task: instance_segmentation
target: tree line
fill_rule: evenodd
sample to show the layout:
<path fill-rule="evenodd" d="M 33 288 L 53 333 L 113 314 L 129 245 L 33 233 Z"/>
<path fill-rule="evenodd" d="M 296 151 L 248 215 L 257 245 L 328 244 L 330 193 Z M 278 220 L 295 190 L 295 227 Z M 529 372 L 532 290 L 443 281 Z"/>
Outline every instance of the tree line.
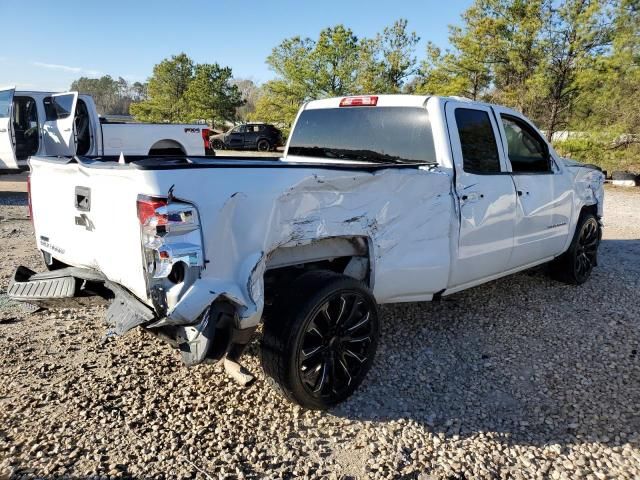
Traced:
<path fill-rule="evenodd" d="M 231 69 L 217 64 L 196 64 L 184 53 L 170 57 L 156 65 L 147 83 L 129 85 L 122 79 L 80 79 L 73 84 L 82 91 L 92 82 L 105 84 L 104 105 L 128 105 L 132 115 L 143 121 L 183 121 L 204 120 L 214 124 L 250 119 L 275 123 L 288 131 L 301 104 L 316 98 L 371 93 L 404 93 L 454 95 L 510 106 L 532 118 L 551 140 L 558 131 L 569 132 L 557 147 L 563 153 L 607 166 L 613 161 L 618 166 L 640 169 L 640 114 L 640 0 L 476 0 L 462 15 L 460 24 L 449 28 L 449 47 L 445 50 L 429 41 L 419 59 L 416 51 L 420 38 L 405 19 L 399 19 L 371 38 L 357 36 L 348 26 L 338 25 L 322 29 L 316 38 L 291 37 L 284 40 L 273 49 L 266 61 L 275 77 L 259 87 L 249 80 L 234 79 Z"/>

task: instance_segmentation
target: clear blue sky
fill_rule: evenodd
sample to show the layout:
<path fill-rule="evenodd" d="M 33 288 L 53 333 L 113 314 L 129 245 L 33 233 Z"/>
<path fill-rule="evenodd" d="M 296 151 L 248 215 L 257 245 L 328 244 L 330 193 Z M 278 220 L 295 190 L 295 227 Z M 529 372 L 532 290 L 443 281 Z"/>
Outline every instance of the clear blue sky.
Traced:
<path fill-rule="evenodd" d="M 150 75 L 153 65 L 168 56 L 184 51 L 197 62 L 217 62 L 231 67 L 237 78 L 249 78 L 262 83 L 274 76 L 264 61 L 272 48 L 288 37 L 299 35 L 315 38 L 322 28 L 342 23 L 351 28 L 358 36 L 372 36 L 400 17 L 408 18 L 410 29 L 415 30 L 422 39 L 416 53 L 419 57 L 423 56 L 425 41 L 430 40 L 443 47 L 448 46 L 447 36 L 449 24 L 459 23 L 461 13 L 471 4 L 471 0 L 424 1 L 417 0 L 383 1 L 374 0 L 355 2 L 346 0 L 298 1 L 245 0 L 225 1 L 159 0 L 155 1 L 121 0 L 0 0 L 3 40 L 0 52 L 0 86 L 15 85 L 22 89 L 65 90 L 75 78 L 83 75 L 93 77 L 103 75 L 122 76 L 131 81 L 143 81 Z"/>

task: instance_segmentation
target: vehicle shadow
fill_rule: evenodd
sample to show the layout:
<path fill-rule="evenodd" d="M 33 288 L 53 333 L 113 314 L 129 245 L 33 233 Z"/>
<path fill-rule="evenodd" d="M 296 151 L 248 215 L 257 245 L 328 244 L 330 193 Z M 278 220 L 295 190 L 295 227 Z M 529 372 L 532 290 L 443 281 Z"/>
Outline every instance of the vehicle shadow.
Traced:
<path fill-rule="evenodd" d="M 352 419 L 382 422 L 401 419 L 417 422 L 435 433 L 464 437 L 480 433 L 496 435 L 508 444 L 536 444 L 598 442 L 617 445 L 640 442 L 640 355 L 640 309 L 638 302 L 640 276 L 632 273 L 640 267 L 640 240 L 603 240 L 600 264 L 587 284 L 579 287 L 564 285 L 549 278 L 543 268 L 518 274 L 445 298 L 440 302 L 389 305 L 382 307 L 383 332 L 375 363 L 366 381 L 351 399 L 333 410 L 332 414 Z M 621 258 L 632 259 L 634 266 L 621 275 L 618 263 Z"/>

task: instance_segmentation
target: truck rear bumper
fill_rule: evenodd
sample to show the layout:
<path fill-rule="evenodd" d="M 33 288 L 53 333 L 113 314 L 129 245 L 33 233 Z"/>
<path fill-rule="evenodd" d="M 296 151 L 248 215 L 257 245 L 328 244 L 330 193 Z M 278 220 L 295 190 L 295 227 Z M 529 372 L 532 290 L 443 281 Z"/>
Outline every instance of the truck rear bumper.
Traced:
<path fill-rule="evenodd" d="M 37 273 L 23 266 L 19 266 L 15 271 L 7 293 L 12 300 L 35 304 L 44 308 L 77 307 L 101 304 L 111 303 L 106 313 L 106 322 L 115 329 L 116 334 L 123 334 L 136 326 L 144 324 L 156 319 L 155 312 L 122 287 L 109 281 L 100 273 L 92 270 L 72 267 L 48 272 Z"/>

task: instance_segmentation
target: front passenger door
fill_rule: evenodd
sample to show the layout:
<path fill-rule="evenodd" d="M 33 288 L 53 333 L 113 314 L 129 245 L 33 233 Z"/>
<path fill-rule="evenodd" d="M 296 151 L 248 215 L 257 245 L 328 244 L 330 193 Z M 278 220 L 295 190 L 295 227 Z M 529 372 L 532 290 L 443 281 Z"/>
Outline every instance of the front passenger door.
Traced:
<path fill-rule="evenodd" d="M 564 248 L 569 231 L 572 210 L 573 190 L 568 176 L 561 174 L 560 168 L 552 158 L 547 143 L 531 124 L 515 113 L 499 107 L 494 107 L 499 116 L 503 144 L 508 157 L 517 194 L 517 206 L 514 250 L 508 268 L 515 268 L 538 262 L 559 255 Z"/>
<path fill-rule="evenodd" d="M 497 126 L 491 108 L 462 102 L 447 102 L 445 110 L 455 167 L 455 187 L 457 195 L 459 219 L 458 257 L 453 259 L 449 288 L 460 286 L 482 280 L 506 271 L 513 248 L 515 223 L 516 193 L 501 146 L 497 140 Z"/>
<path fill-rule="evenodd" d="M 228 144 L 229 148 L 234 149 L 243 149 L 244 145 L 244 137 L 246 129 L 246 125 L 241 125 L 233 128 L 229 135 Z"/>

